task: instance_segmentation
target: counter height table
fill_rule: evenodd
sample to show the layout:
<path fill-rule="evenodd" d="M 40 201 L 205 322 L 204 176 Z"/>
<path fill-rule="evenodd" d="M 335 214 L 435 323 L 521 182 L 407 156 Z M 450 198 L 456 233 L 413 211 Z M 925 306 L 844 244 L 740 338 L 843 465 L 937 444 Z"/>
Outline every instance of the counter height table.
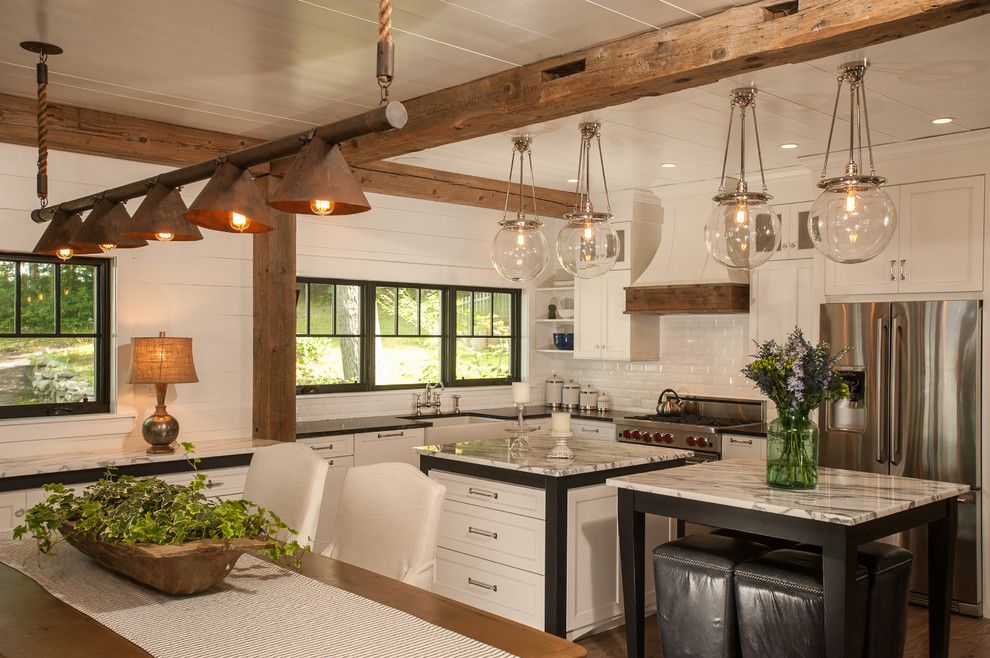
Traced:
<path fill-rule="evenodd" d="M 793 491 L 770 488 L 765 481 L 766 461 L 733 459 L 608 479 L 607 484 L 618 488 L 620 548 L 628 657 L 642 657 L 644 652 L 644 525 L 646 512 L 692 522 L 813 544 L 822 547 L 826 655 L 830 658 L 861 655 L 862 647 L 851 646 L 854 635 L 846 630 L 863 620 L 851 618 L 845 600 L 854 580 L 858 546 L 927 523 L 928 531 L 929 655 L 943 658 L 948 652 L 951 585 L 955 547 L 957 497 L 970 489 L 966 485 L 820 467 L 818 489 L 809 491 Z"/>
<path fill-rule="evenodd" d="M 680 466 L 694 453 L 689 451 L 590 439 L 568 439 L 568 444 L 575 454 L 573 459 L 551 459 L 546 456 L 556 440 L 545 433 L 530 435 L 530 449 L 525 452 L 513 452 L 509 450 L 511 439 L 494 439 L 418 447 L 421 471 L 428 475 L 432 469 L 480 479 L 482 483 L 506 483 L 537 488 L 545 493 L 544 630 L 562 637 L 566 636 L 567 546 L 567 511 L 568 493 L 571 489 L 604 484 L 607 478 Z M 480 496 L 498 497 L 497 490 L 489 486 L 470 490 Z"/>

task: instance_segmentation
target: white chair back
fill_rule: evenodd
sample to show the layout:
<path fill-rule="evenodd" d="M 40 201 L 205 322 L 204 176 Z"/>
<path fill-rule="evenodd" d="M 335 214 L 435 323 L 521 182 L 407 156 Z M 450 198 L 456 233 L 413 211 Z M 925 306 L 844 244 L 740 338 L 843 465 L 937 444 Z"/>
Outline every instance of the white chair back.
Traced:
<path fill-rule="evenodd" d="M 284 531 L 278 536 L 281 541 L 297 540 L 301 545 L 310 545 L 316 537 L 321 503 L 329 465 L 309 447 L 298 443 L 284 443 L 259 449 L 253 454 L 246 480 L 243 498 L 275 512 L 288 526 L 297 531 L 294 535 Z"/>
<path fill-rule="evenodd" d="M 345 478 L 330 544 L 322 554 L 428 590 L 432 583 L 436 557 L 436 548 L 445 487 L 423 474 L 411 464 L 389 462 L 349 468 Z"/>

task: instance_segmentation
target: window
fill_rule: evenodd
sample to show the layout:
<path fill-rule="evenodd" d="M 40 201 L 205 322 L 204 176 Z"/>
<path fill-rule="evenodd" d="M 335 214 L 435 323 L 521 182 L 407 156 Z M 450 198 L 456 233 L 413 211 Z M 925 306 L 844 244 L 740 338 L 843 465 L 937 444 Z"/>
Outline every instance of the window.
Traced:
<path fill-rule="evenodd" d="M 49 257 L 0 254 L 0 417 L 20 417 L 109 411 L 109 260 L 76 258 L 64 263 Z"/>
<path fill-rule="evenodd" d="M 310 393 L 419 387 L 429 382 L 443 382 L 445 386 L 507 383 L 518 378 L 520 292 L 516 290 L 466 288 L 437 285 L 344 281 L 301 278 L 297 284 L 297 393 Z"/>

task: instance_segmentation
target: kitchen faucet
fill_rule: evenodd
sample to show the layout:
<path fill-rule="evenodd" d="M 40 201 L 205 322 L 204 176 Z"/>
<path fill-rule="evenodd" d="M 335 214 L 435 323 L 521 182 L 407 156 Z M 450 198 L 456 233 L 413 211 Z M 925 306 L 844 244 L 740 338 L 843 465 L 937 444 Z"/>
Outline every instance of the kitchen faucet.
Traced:
<path fill-rule="evenodd" d="M 437 383 L 427 383 L 424 394 L 414 394 L 415 400 L 414 404 L 415 414 L 418 417 L 423 415 L 422 409 L 433 409 L 433 415 L 441 415 L 441 399 L 439 390 L 443 390 L 443 384 L 439 382 Z"/>

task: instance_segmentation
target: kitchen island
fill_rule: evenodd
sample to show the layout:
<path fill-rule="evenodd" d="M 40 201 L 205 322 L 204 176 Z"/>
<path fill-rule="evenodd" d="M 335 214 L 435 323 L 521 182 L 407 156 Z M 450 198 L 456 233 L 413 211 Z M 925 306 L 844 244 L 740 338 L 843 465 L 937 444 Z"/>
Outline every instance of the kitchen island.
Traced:
<path fill-rule="evenodd" d="M 510 452 L 509 438 L 419 446 L 421 470 L 447 487 L 438 543 L 437 568 L 433 591 L 564 637 L 577 637 L 621 617 L 622 608 L 617 572 L 618 544 L 615 490 L 603 485 L 606 479 L 683 465 L 690 451 L 588 439 L 568 439 L 575 456 L 572 460 L 548 459 L 547 454 L 556 442 L 547 434 L 531 435 L 529 452 Z"/>

